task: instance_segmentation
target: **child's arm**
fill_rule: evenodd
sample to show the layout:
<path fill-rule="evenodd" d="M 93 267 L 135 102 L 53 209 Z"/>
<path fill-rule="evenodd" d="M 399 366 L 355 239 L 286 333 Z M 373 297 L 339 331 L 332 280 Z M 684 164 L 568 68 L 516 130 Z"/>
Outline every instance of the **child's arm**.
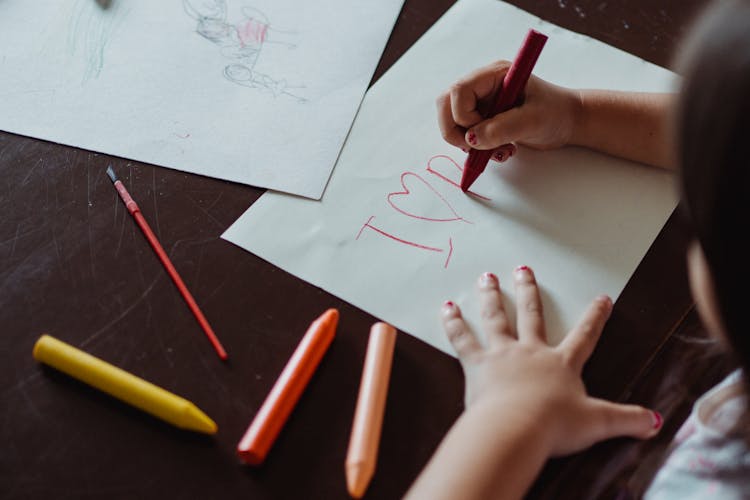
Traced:
<path fill-rule="evenodd" d="M 599 441 L 617 436 L 647 438 L 657 434 L 662 419 L 653 412 L 639 406 L 617 404 L 587 396 L 580 375 L 584 364 L 594 348 L 612 307 L 609 297 L 600 297 L 591 304 L 579 323 L 556 348 L 547 346 L 539 291 L 532 271 L 521 267 L 514 273 L 517 305 L 517 329 L 513 329 L 504 310 L 502 293 L 495 275 L 485 274 L 480 280 L 480 303 L 485 342 L 481 344 L 465 323 L 457 306 L 446 302 L 442 311 L 445 330 L 459 357 L 466 377 L 466 409 L 450 431 L 408 494 L 410 498 L 451 499 L 521 498 L 548 458 L 582 450 Z"/>
<path fill-rule="evenodd" d="M 622 92 L 598 90 L 579 90 L 580 112 L 570 138 L 569 144 L 587 147 L 625 158 L 665 168 L 674 168 L 676 161 L 674 157 L 676 151 L 671 127 L 673 118 L 675 94 Z"/>
<path fill-rule="evenodd" d="M 641 93 L 592 90 L 577 90 L 556 86 L 532 75 L 526 87 L 523 105 L 485 120 L 481 119 L 510 65 L 508 61 L 500 61 L 475 71 L 457 82 L 437 100 L 439 125 L 446 141 L 460 148 L 495 149 L 504 144 L 513 142 L 537 149 L 550 149 L 568 145 L 580 145 L 632 160 L 669 168 L 675 164 L 673 140 L 670 129 L 675 97 L 671 94 Z"/>

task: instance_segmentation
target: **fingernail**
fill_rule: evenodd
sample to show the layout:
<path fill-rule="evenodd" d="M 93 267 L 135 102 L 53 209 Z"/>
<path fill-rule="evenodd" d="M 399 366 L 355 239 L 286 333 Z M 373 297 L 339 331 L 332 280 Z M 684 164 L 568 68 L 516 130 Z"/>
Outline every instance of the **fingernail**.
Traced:
<path fill-rule="evenodd" d="M 660 413 L 656 411 L 652 411 L 652 422 L 653 420 L 652 428 L 654 429 L 658 429 L 661 427 L 663 423 L 663 419 Z"/>
<path fill-rule="evenodd" d="M 485 287 L 491 286 L 497 283 L 498 279 L 496 275 L 490 272 L 486 272 L 480 276 L 480 285 L 481 285 Z"/>
<path fill-rule="evenodd" d="M 530 271 L 530 268 L 528 266 L 524 265 L 521 265 L 515 268 L 515 272 L 519 273 L 522 272 L 526 272 Z"/>
<path fill-rule="evenodd" d="M 492 159 L 496 161 L 497 162 L 501 162 L 505 161 L 505 155 L 502 153 L 494 153 Z"/>
<path fill-rule="evenodd" d="M 604 294 L 597 297 L 597 301 L 598 300 L 605 304 L 609 307 L 612 307 L 613 303 L 611 298 L 608 295 Z"/>
<path fill-rule="evenodd" d="M 451 301 L 445 301 L 443 304 L 441 311 L 443 317 L 446 318 L 451 318 L 455 313 L 455 304 Z"/>
<path fill-rule="evenodd" d="M 473 131 L 469 131 L 468 134 L 467 139 L 470 145 L 471 144 L 473 146 L 477 144 L 477 140 L 476 135 Z"/>

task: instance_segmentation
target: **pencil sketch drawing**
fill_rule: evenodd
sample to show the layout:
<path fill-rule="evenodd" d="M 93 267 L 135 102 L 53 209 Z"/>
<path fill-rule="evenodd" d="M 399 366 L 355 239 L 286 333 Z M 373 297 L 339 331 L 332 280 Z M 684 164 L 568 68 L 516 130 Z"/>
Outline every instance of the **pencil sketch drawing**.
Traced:
<path fill-rule="evenodd" d="M 274 29 L 265 14 L 241 0 L 183 0 L 183 7 L 186 13 L 197 22 L 195 31 L 201 36 L 219 47 L 222 55 L 233 62 L 226 65 L 223 71 L 224 76 L 227 80 L 236 84 L 269 92 L 275 97 L 284 95 L 301 102 L 306 101 L 298 93 L 304 86 L 292 86 L 284 78 L 276 78 L 258 71 L 256 67 L 264 48 L 275 47 L 291 50 L 296 48 L 296 44 L 283 38 L 293 38 L 296 32 Z"/>
<path fill-rule="evenodd" d="M 104 67 L 106 48 L 116 30 L 122 23 L 130 7 L 122 2 L 117 2 L 105 8 L 96 3 L 89 0 L 76 0 L 70 12 L 67 34 L 67 47 L 69 56 L 82 58 L 84 66 L 84 72 L 82 78 L 82 83 L 98 78 Z"/>

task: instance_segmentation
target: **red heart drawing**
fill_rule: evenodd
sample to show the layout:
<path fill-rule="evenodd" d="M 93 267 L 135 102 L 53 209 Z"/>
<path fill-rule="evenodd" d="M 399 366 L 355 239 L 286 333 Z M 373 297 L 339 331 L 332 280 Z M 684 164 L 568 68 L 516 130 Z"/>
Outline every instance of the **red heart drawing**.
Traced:
<path fill-rule="evenodd" d="M 397 211 L 407 216 L 421 220 L 439 222 L 462 221 L 471 223 L 460 216 L 448 201 L 424 179 L 419 175 L 413 172 L 403 172 L 400 179 L 403 191 L 389 193 L 387 197 L 388 203 Z M 425 207 L 428 201 L 427 198 L 433 196 L 437 198 L 445 209 L 445 213 L 441 216 L 424 214 Z M 420 182 L 411 184 L 412 188 L 407 187 L 407 179 L 414 179 Z"/>
<path fill-rule="evenodd" d="M 449 184 L 459 189 L 460 189 L 460 179 L 464 169 L 459 164 L 447 155 L 436 155 L 429 159 L 426 169 L 428 172 L 438 177 Z M 468 193 L 487 201 L 491 201 L 491 199 L 485 196 L 481 195 L 469 190 Z M 457 177 L 457 180 L 453 180 L 453 177 Z"/>

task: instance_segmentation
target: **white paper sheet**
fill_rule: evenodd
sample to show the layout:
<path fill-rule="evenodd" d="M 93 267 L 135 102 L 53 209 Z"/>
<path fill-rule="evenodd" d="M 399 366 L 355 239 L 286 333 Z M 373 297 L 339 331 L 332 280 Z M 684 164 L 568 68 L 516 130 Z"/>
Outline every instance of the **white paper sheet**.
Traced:
<path fill-rule="evenodd" d="M 102 8 L 96 0 L 0 0 L 0 129 L 187 171 L 319 199 L 404 0 L 325 0 L 306 2 L 287 0 L 109 0 L 110 8 Z"/>
<path fill-rule="evenodd" d="M 599 293 L 617 297 L 676 204 L 670 173 L 573 147 L 545 153 L 523 148 L 503 166 L 490 166 L 471 188 L 477 196 L 465 196 L 458 187 L 464 155 L 443 142 L 437 127 L 434 98 L 460 76 L 497 58 L 513 58 L 528 28 L 535 28 L 550 36 L 534 73 L 563 86 L 668 91 L 675 80 L 671 73 L 604 44 L 544 22 L 509 5 L 492 0 L 461 0 L 368 92 L 321 203 L 273 193 L 263 195 L 222 237 L 447 352 L 453 353 L 440 326 L 438 312 L 444 299 L 456 300 L 474 326 L 478 317 L 475 283 L 481 272 L 495 271 L 512 298 L 512 270 L 522 263 L 533 267 L 541 284 L 550 341 L 557 343 Z"/>

